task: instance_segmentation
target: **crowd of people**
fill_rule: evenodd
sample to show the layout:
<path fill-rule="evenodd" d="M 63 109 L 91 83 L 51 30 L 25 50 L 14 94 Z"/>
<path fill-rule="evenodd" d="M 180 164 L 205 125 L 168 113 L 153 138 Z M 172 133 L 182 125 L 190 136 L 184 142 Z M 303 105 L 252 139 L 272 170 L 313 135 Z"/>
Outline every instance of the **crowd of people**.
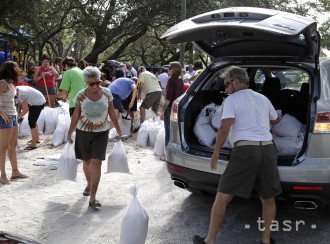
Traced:
<path fill-rule="evenodd" d="M 118 121 L 120 114 L 124 113 L 130 116 L 132 125 L 136 114 L 139 108 L 140 125 L 145 121 L 146 111 L 150 109 L 164 120 L 165 130 L 165 144 L 169 143 L 170 127 L 170 112 L 173 101 L 184 93 L 188 88 L 200 71 L 190 64 L 186 72 L 179 62 L 171 62 L 168 67 L 161 70 L 155 74 L 149 71 L 143 66 L 134 68 L 130 62 L 120 63 L 112 60 L 104 63 L 99 67 L 89 66 L 83 61 L 76 63 L 73 57 L 56 58 L 51 66 L 50 58 L 43 54 L 39 68 L 34 62 L 29 62 L 25 70 L 20 69 L 17 63 L 8 60 L 0 66 L 0 160 L 1 172 L 0 183 L 7 185 L 12 180 L 29 177 L 18 171 L 16 148 L 18 137 L 18 123 L 28 114 L 27 118 L 31 131 L 31 139 L 24 150 L 35 150 L 40 142 L 37 121 L 44 107 L 48 106 L 52 108 L 58 106 L 57 99 L 69 100 L 69 111 L 71 122 L 67 137 L 68 141 L 72 143 L 72 134 L 76 131 L 75 146 L 76 158 L 83 160 L 83 170 L 88 183 L 83 192 L 83 196 L 90 196 L 89 206 L 94 207 L 102 206 L 96 199 L 96 195 L 101 173 L 101 164 L 105 157 L 110 128 L 114 127 L 118 135 L 117 139 L 121 139 L 122 133 Z M 5 163 L 7 153 L 12 169 L 11 179 L 7 178 Z M 142 101 L 138 109 L 138 100 Z M 198 61 L 195 67 L 200 68 Z M 160 160 L 167 160 L 164 156 Z M 134 128 L 131 124 L 131 133 Z"/>

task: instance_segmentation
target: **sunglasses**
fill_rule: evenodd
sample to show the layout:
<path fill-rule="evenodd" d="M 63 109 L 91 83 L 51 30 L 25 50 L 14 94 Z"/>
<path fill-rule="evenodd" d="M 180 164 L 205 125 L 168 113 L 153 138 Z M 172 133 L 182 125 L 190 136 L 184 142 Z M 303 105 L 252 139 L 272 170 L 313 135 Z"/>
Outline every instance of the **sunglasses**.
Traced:
<path fill-rule="evenodd" d="M 94 87 L 95 85 L 99 86 L 100 84 L 99 80 L 98 82 L 91 82 L 87 84 L 91 87 Z"/>
<path fill-rule="evenodd" d="M 231 79 L 233 80 L 230 80 L 225 83 L 224 84 L 225 88 L 228 88 L 229 85 L 232 84 L 235 79 Z"/>

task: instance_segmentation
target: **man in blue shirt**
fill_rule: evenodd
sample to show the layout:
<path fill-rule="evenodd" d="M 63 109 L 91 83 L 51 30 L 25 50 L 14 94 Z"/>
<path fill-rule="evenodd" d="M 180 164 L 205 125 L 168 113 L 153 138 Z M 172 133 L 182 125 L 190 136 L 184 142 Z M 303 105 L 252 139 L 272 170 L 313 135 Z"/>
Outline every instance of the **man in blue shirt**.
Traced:
<path fill-rule="evenodd" d="M 135 99 L 137 94 L 137 90 L 135 82 L 131 79 L 127 78 L 124 77 L 124 71 L 121 69 L 117 69 L 115 73 L 117 79 L 113 81 L 109 87 L 114 99 L 113 102 L 115 110 L 117 114 L 117 116 L 119 116 L 119 112 L 125 110 L 129 110 L 133 107 Z M 132 94 L 130 103 L 129 103 L 128 107 L 124 107 L 122 103 L 126 99 L 131 95 L 129 94 Z"/>

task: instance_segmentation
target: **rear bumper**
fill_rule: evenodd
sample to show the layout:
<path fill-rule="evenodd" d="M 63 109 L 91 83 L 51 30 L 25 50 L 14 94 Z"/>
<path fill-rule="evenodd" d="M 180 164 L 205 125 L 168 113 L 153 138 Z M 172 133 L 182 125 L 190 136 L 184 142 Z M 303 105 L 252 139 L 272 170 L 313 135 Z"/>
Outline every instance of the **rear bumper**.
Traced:
<path fill-rule="evenodd" d="M 167 168 L 172 180 L 181 182 L 185 184 L 187 188 L 196 189 L 212 193 L 216 193 L 220 177 L 220 175 L 206 172 L 199 171 L 194 169 L 187 168 L 173 164 L 167 161 Z M 280 197 L 287 199 L 307 199 L 316 201 L 322 204 L 330 203 L 330 184 L 312 183 L 283 182 L 281 182 L 282 189 L 283 191 Z M 313 187 L 308 190 L 304 189 L 304 187 Z M 296 186 L 299 190 L 295 189 Z"/>

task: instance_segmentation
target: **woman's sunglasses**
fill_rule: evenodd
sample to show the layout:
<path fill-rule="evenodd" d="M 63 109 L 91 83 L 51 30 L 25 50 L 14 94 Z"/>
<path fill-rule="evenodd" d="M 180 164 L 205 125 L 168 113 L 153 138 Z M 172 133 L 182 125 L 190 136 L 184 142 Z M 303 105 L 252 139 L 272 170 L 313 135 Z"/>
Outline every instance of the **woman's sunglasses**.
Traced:
<path fill-rule="evenodd" d="M 91 87 L 92 87 L 96 85 L 99 86 L 101 82 L 97 81 L 99 82 L 91 82 L 87 84 Z"/>

